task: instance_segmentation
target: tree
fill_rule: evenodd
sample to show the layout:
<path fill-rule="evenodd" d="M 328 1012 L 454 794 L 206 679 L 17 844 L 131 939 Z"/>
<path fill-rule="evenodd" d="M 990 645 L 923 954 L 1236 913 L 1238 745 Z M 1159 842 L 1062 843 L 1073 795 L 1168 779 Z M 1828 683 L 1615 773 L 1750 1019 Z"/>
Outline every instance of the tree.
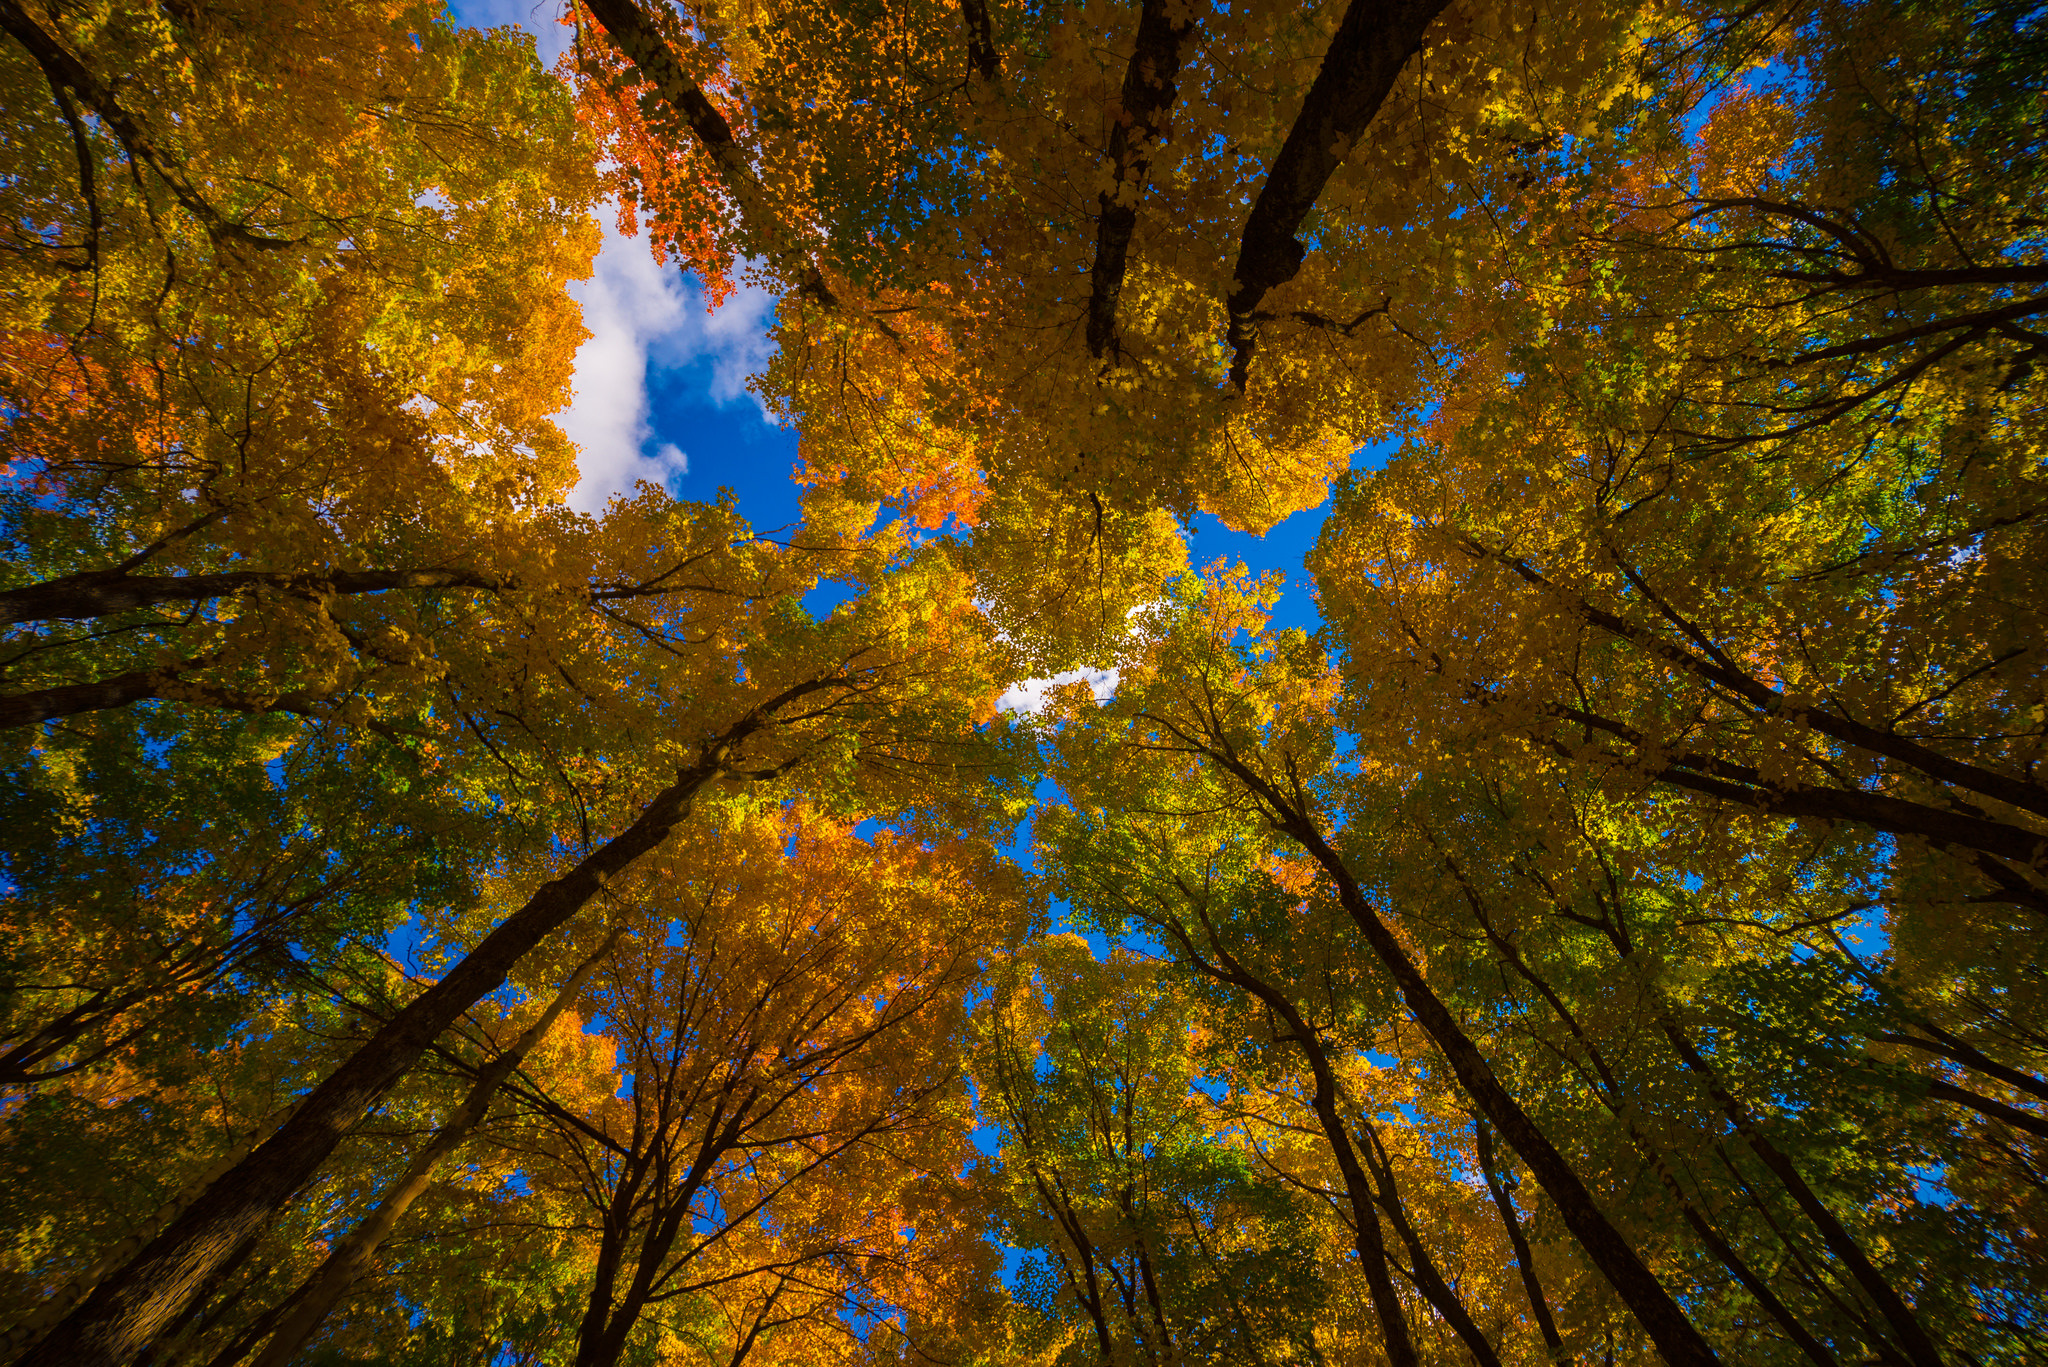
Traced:
<path fill-rule="evenodd" d="M 457 32 L 437 9 L 1 4 L 4 520 L 0 1020 L 4 1356 L 29 1362 L 419 1361 L 1636 1363 L 1992 1364 L 2040 1358 L 2044 1119 L 2041 584 L 2042 16 L 2023 6 L 1887 0 L 1506 8 L 1442 3 L 582 3 L 553 77 L 514 38 Z M 731 499 L 694 505 L 647 486 L 593 518 L 563 508 L 573 453 L 550 423 L 579 333 L 560 288 L 586 265 L 599 196 L 718 295 L 746 278 L 774 293 L 776 355 L 757 392 L 801 437 L 802 524 L 759 537 Z M 1198 516 L 1258 531 L 1336 490 L 1308 571 L 1321 629 L 1271 630 L 1272 581 L 1188 562 Z M 1117 667 L 1110 698 L 1069 687 L 1032 720 L 996 711 L 1006 685 L 1081 663 Z M 1029 814 L 1033 884 L 995 855 Z M 803 606 L 824 576 L 854 591 L 828 615 Z"/>
<path fill-rule="evenodd" d="M 943 1241 L 905 1243 L 900 1215 L 905 1185 L 940 1180 L 959 1167 L 964 1136 L 954 1042 L 965 987 L 979 968 L 979 946 L 1015 938 L 1021 904 L 990 853 L 955 844 L 928 849 L 902 837 L 857 838 L 828 819 L 796 810 L 676 842 L 612 892 L 639 928 L 597 973 L 586 1009 L 619 1043 L 620 1091 L 587 1110 L 543 1105 L 549 1125 L 521 1165 L 587 1246 L 594 1263 L 574 1360 L 609 1367 L 651 1331 L 690 1345 L 708 1361 L 743 1362 L 816 1316 L 854 1318 L 878 1303 L 915 1309 L 918 1268 Z"/>
<path fill-rule="evenodd" d="M 1159 554 L 1154 514 L 1204 511 L 1257 531 L 1320 501 L 1352 450 L 1393 430 L 1432 392 L 1433 345 L 1476 324 L 1441 305 L 1485 297 L 1455 263 L 1484 237 L 1463 194 L 1520 196 L 1490 153 L 1600 121 L 1628 81 L 1633 42 L 1658 21 L 1629 7 L 1509 16 L 1444 6 L 1042 8 L 888 3 L 856 19 L 836 7 L 796 4 L 742 15 L 604 0 L 583 32 L 586 109 L 620 162 L 621 192 L 669 250 L 715 276 L 745 257 L 784 297 L 768 394 L 806 431 L 817 498 L 852 510 L 881 501 L 919 509 L 937 489 L 963 491 L 947 511 L 974 532 L 971 555 L 1012 619 L 1056 668 L 1115 645 L 1128 607 L 1152 597 L 1177 565 L 1131 563 Z M 1046 622 L 1020 564 L 1059 547 L 1058 577 L 1087 608 Z M 851 37 L 861 22 L 897 35 L 883 47 Z M 1317 213 L 1313 257 L 1296 236 Z M 1256 337 L 1261 382 L 1246 378 Z"/>
<path fill-rule="evenodd" d="M 1655 1341 L 1665 1308 L 1629 1281 L 1632 1264 L 1657 1280 L 1704 1351 L 1764 1332 L 1807 1361 L 1862 1351 L 1935 1362 L 1951 1351 L 1991 1352 L 1983 1320 L 1968 1305 L 2008 1303 L 2030 1276 L 2023 1262 L 1919 1241 L 1953 1225 L 1914 1174 L 1959 1152 L 1956 1119 L 1933 1107 L 1911 1074 L 1868 1052 L 1897 1008 L 1870 961 L 1834 936 L 1858 890 L 1820 850 L 1777 848 L 1734 865 L 1715 861 L 1719 829 L 1682 827 L 1640 788 L 1618 795 L 1590 782 L 1528 781 L 1510 771 L 1443 769 L 1426 758 L 1441 734 L 1403 727 L 1405 754 L 1377 727 L 1401 702 L 1344 677 L 1302 638 L 1257 636 L 1256 594 L 1223 577 L 1180 610 L 1158 617 L 1156 656 L 1111 704 L 1070 714 L 1059 774 L 1087 822 L 1060 846 L 1091 902 L 1155 932 L 1197 971 L 1265 1002 L 1279 1036 L 1298 1043 L 1324 1034 L 1298 1006 L 1358 980 L 1393 1017 L 1396 1058 L 1425 1038 L 1446 1111 L 1471 1113 L 1512 1149 L 1580 1250 Z M 1295 948 L 1330 936 L 1282 931 L 1274 919 L 1287 906 L 1357 928 L 1343 971 Z M 2001 1226 L 1997 1247 L 2024 1239 L 2024 1217 L 1971 1209 L 1965 1218 Z M 1270 858 L 1284 871 L 1246 878 L 1229 870 Z M 1467 1170 L 1500 1179 L 1499 1148 Z M 2011 1137 L 2028 1144 L 2023 1114 Z"/>
<path fill-rule="evenodd" d="M 228 1174 L 36 1347 L 26 1362 L 134 1352 L 197 1293 L 206 1277 L 312 1177 L 344 1134 L 467 1008 L 499 987 L 519 960 L 572 920 L 604 886 L 669 837 L 713 784 L 812 777 L 819 794 L 845 802 L 851 780 L 872 800 L 960 802 L 943 784 L 979 756 L 960 698 L 993 696 L 972 605 L 957 597 L 945 605 L 946 577 L 903 573 L 852 611 L 809 629 L 785 617 L 780 635 L 743 654 L 745 682 L 723 675 L 742 712 L 702 740 L 672 739 L 673 777 L 617 772 L 607 796 L 632 817 L 615 834 L 540 886 L 428 989 L 407 1003 L 312 1091 L 281 1130 Z M 965 773 L 969 798 L 977 785 L 1000 792 L 1002 769 L 992 754 Z M 708 685 L 693 700 L 699 718 L 722 702 Z"/>
<path fill-rule="evenodd" d="M 979 1179 L 1007 1241 L 1031 1254 L 1017 1288 L 1031 1315 L 1019 1332 L 1020 1344 L 1056 1350 L 1061 1363 L 1263 1362 L 1313 1352 L 1325 1300 L 1310 1223 L 1297 1198 L 1257 1172 L 1243 1148 L 1224 1142 L 1201 1089 L 1201 1027 L 1189 1001 L 1144 961 L 1120 949 L 1099 962 L 1078 935 L 1054 936 L 1000 969 L 977 1031 L 974 1080 L 1002 1141 L 994 1168 Z"/>
<path fill-rule="evenodd" d="M 578 329 L 561 288 L 586 270 L 594 241 L 583 218 L 596 186 L 564 92 L 508 34 L 459 33 L 426 9 L 396 5 L 327 10 L 228 6 L 124 6 L 69 22 L 34 5 L 7 8 L 9 104 L 21 120 L 7 187 L 19 282 L 4 319 L 8 462 L 18 471 L 3 505 L 10 563 L 0 622 L 43 625 L 13 632 L 1 722 L 11 727 L 160 696 L 251 711 L 335 706 L 359 676 L 418 676 L 422 633 L 373 610 L 333 617 L 363 595 L 531 580 L 549 537 L 545 508 L 569 487 L 569 449 L 546 415 L 563 402 Z"/>

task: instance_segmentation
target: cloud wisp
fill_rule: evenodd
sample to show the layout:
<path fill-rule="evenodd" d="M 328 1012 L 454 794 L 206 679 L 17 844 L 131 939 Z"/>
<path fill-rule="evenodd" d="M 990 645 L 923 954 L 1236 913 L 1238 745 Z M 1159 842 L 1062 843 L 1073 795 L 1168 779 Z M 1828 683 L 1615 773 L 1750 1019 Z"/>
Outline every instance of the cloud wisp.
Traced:
<path fill-rule="evenodd" d="M 1120 669 L 1113 666 L 1106 668 L 1087 667 L 1062 672 L 1046 678 L 1029 678 L 1012 683 L 999 698 L 996 705 L 998 710 L 1014 713 L 1040 714 L 1047 704 L 1047 693 L 1053 688 L 1079 682 L 1087 682 L 1097 703 L 1106 701 L 1113 696 L 1120 682 Z"/>
<path fill-rule="evenodd" d="M 742 285 L 720 308 L 710 311 L 700 286 L 676 268 L 657 265 L 644 237 L 626 237 L 608 220 L 591 279 L 570 285 L 591 335 L 577 353 L 571 404 L 555 420 L 579 449 L 580 480 L 569 501 L 578 511 L 599 512 L 614 495 L 628 495 L 641 480 L 664 484 L 688 471 L 688 453 L 671 440 L 659 441 L 649 422 L 649 369 L 677 369 L 705 362 L 709 370 L 707 397 L 718 406 L 752 402 L 765 424 L 769 418 L 746 384 L 774 355 L 766 332 L 774 313 L 774 296 L 754 285 Z"/>

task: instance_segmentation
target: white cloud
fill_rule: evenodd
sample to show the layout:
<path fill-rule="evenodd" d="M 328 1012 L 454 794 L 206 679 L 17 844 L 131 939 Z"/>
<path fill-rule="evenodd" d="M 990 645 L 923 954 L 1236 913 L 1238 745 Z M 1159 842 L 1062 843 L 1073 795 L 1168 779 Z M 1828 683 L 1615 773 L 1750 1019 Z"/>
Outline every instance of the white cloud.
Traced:
<path fill-rule="evenodd" d="M 750 400 L 765 423 L 768 415 L 746 383 L 771 360 L 774 348 L 766 336 L 776 301 L 769 291 L 743 284 L 717 311 L 708 311 L 702 291 L 677 269 L 656 266 L 645 238 L 626 238 L 617 233 L 610 205 L 599 210 L 605 232 L 592 279 L 570 286 L 592 335 L 577 354 L 571 405 L 555 421 L 580 449 L 580 480 L 569 502 L 580 511 L 599 512 L 613 494 L 629 494 L 638 480 L 663 483 L 689 469 L 688 454 L 673 441 L 664 440 L 649 453 L 647 446 L 659 436 L 648 423 L 647 375 L 650 363 L 659 370 L 709 362 L 708 398 L 719 407 Z M 574 31 L 558 22 L 563 0 L 453 0 L 456 23 L 471 27 L 518 26 L 534 36 L 540 62 L 551 69 L 570 44 Z"/>
<path fill-rule="evenodd" d="M 708 362 L 708 398 L 719 406 L 750 400 L 764 423 L 768 415 L 745 385 L 774 355 L 765 331 L 772 318 L 775 297 L 757 286 L 743 285 L 716 311 L 707 310 L 704 292 L 677 268 L 656 265 L 645 238 L 618 234 L 609 207 L 603 209 L 604 236 L 591 279 L 570 285 L 591 335 L 577 354 L 571 406 L 555 417 L 560 428 L 579 448 L 580 480 L 569 501 L 578 511 L 599 512 L 614 494 L 630 494 L 637 480 L 664 483 L 689 469 L 688 453 L 669 439 L 648 450 L 660 435 L 649 425 L 648 368 L 667 369 Z"/>
<path fill-rule="evenodd" d="M 1088 682 L 1097 703 L 1106 701 L 1113 696 L 1120 682 L 1120 670 L 1116 667 L 1103 668 L 1085 667 L 1080 669 L 1065 671 L 1048 678 L 1029 678 L 1014 683 L 1002 694 L 997 703 L 998 710 L 1010 712 L 1041 713 L 1046 705 L 1046 695 L 1052 688 L 1082 681 Z"/>
<path fill-rule="evenodd" d="M 646 373 L 649 348 L 680 328 L 689 302 L 681 274 L 655 264 L 644 241 L 622 237 L 608 221 L 592 277 L 568 288 L 580 304 L 590 336 L 577 352 L 571 406 L 555 417 L 560 428 L 579 448 L 580 480 L 569 502 L 581 511 L 599 511 L 614 493 L 629 493 L 638 479 L 662 483 L 672 471 L 642 450 L 653 434 L 647 419 Z"/>
<path fill-rule="evenodd" d="M 707 312 L 703 295 L 692 280 L 689 284 L 690 304 L 683 327 L 665 337 L 654 359 L 660 365 L 683 365 L 702 358 L 709 361 L 711 373 L 710 398 L 721 406 L 743 401 L 753 403 L 765 423 L 770 419 L 759 398 L 747 386 L 750 378 L 764 370 L 776 351 L 766 334 L 773 321 L 775 295 L 757 285 L 742 282 L 717 310 Z"/>

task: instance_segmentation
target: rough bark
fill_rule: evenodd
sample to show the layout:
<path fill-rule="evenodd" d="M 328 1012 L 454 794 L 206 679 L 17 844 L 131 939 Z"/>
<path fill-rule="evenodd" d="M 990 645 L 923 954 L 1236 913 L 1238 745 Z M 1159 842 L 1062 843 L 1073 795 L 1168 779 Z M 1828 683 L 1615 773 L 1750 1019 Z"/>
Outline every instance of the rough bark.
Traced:
<path fill-rule="evenodd" d="M 1140 201 L 1144 193 L 1154 147 L 1167 136 L 1183 48 L 1196 26 L 1189 0 L 1143 0 L 1133 54 L 1124 77 L 1118 102 L 1110 111 L 1112 122 L 1106 153 L 1111 166 L 1112 185 L 1099 193 L 1098 240 L 1091 269 L 1087 340 L 1091 355 L 1098 359 L 1117 349 L 1117 312 Z"/>
<path fill-rule="evenodd" d="M 155 1212 L 144 1224 L 120 1241 L 23 1320 L 0 1336 L 0 1361 L 12 1361 L 75 1304 L 132 1257 L 287 1120 L 294 1106 L 282 1106 Z"/>
<path fill-rule="evenodd" d="M 992 23 L 987 0 L 961 0 L 962 14 L 968 30 L 968 58 L 970 68 L 986 81 L 994 81 L 1000 73 L 1000 59 L 994 41 Z"/>
<path fill-rule="evenodd" d="M 1307 249 L 1295 236 L 1329 180 L 1378 111 L 1406 63 L 1420 49 L 1428 25 L 1446 8 L 1449 0 L 1352 0 L 1333 38 L 1320 69 L 1256 199 L 1242 235 L 1229 301 L 1232 382 L 1242 393 L 1257 340 L 1255 311 L 1267 292 L 1297 275 Z"/>
<path fill-rule="evenodd" d="M 524 955 L 573 918 L 604 884 L 661 843 L 688 812 L 696 793 L 723 772 L 732 749 L 770 725 L 776 708 L 839 682 L 819 679 L 794 688 L 760 706 L 704 746 L 697 761 L 651 801 L 633 824 L 561 876 L 545 884 L 434 985 L 397 1013 L 305 1098 L 279 1131 L 215 1183 L 117 1276 L 106 1281 L 18 1363 L 18 1367 L 123 1367 L 178 1315 L 243 1239 L 266 1223 L 313 1177 L 341 1139 L 463 1011 L 497 988 Z"/>

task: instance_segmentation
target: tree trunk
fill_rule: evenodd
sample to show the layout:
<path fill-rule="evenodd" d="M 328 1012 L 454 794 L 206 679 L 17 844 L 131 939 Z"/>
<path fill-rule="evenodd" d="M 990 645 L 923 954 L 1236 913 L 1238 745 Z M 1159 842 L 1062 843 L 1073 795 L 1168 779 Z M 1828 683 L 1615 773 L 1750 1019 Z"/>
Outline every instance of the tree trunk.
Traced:
<path fill-rule="evenodd" d="M 1378 1191 L 1378 1203 L 1408 1250 L 1413 1271 L 1410 1279 L 1417 1289 L 1442 1316 L 1465 1345 L 1478 1367 L 1500 1367 L 1499 1357 L 1491 1341 L 1481 1331 L 1459 1296 L 1440 1272 L 1402 1203 L 1390 1158 L 1369 1121 L 1361 1116 L 1367 1142 L 1358 1146 L 1359 1153 L 1370 1170 Z"/>
<path fill-rule="evenodd" d="M 255 1147 L 275 1132 L 290 1116 L 295 1104 L 281 1107 L 160 1208 L 143 1225 L 122 1240 L 0 1338 L 0 1361 L 13 1361 L 68 1310 L 97 1287 L 101 1281 L 119 1270 L 158 1234 L 211 1188 L 220 1178 L 237 1167 Z"/>
<path fill-rule="evenodd" d="M 1483 1177 L 1510 1240 L 1525 1293 L 1552 1361 L 1569 1367 L 1571 1360 L 1560 1337 L 1533 1264 L 1533 1256 L 1508 1192 L 1499 1178 L 1489 1126 L 1483 1117 L 1475 1117 L 1476 1150 Z"/>
<path fill-rule="evenodd" d="M 329 1256 L 309 1280 L 297 1304 L 257 1359 L 254 1367 L 285 1367 L 306 1343 L 350 1286 L 374 1267 L 377 1250 L 415 1200 L 429 1188 L 436 1169 L 486 1116 L 493 1098 L 501 1084 L 545 1036 L 622 933 L 615 929 L 598 950 L 579 965 L 539 1018 L 509 1049 L 483 1066 L 465 1099 L 380 1200 L 378 1206 L 329 1252 Z"/>
<path fill-rule="evenodd" d="M 1848 1230 L 1806 1182 L 1790 1159 L 1760 1132 L 1747 1106 L 1723 1085 L 1718 1075 L 1676 1026 L 1668 1020 L 1659 1021 L 1664 1033 L 1683 1062 L 1707 1084 L 1709 1090 L 1753 1152 L 1777 1178 L 1819 1232 L 1828 1248 L 1847 1266 L 1855 1282 L 1869 1295 L 1894 1331 L 1914 1367 L 1942 1367 L 1941 1355 L 1903 1298 L 1870 1261 Z"/>
<path fill-rule="evenodd" d="M 228 1172 L 119 1274 L 102 1285 L 19 1362 L 19 1367 L 123 1367 L 183 1308 L 241 1240 L 262 1227 L 314 1176 L 341 1139 L 463 1011 L 502 985 L 509 971 L 524 955 L 574 917 L 606 881 L 658 845 L 686 814 L 696 793 L 721 771 L 728 748 L 765 724 L 760 711 L 750 714 L 655 798 L 630 827 L 561 876 L 543 885 L 529 902 L 499 925 L 442 979 L 396 1014 L 307 1096 L 278 1133 Z"/>
<path fill-rule="evenodd" d="M 1329 180 L 1378 111 L 1406 63 L 1421 47 L 1424 33 L 1449 0 L 1351 0 L 1300 111 L 1268 173 L 1244 227 L 1228 303 L 1232 383 L 1242 393 L 1257 338 L 1256 309 L 1268 291 L 1295 278 L 1306 253 L 1296 234 Z"/>
<path fill-rule="evenodd" d="M 1283 1020 L 1311 1069 L 1315 1084 L 1310 1103 L 1343 1179 L 1352 1214 L 1356 1251 L 1368 1286 L 1389 1359 L 1397 1367 L 1419 1367 L 1419 1361 L 1394 1287 L 1369 1182 L 1336 1107 L 1336 1077 L 1319 1038 L 1286 995 L 1249 971 L 1221 945 L 1205 913 L 1198 910 L 1217 962 L 1202 956 L 1177 920 L 1165 924 L 1199 973 L 1248 992 Z"/>
<path fill-rule="evenodd" d="M 1647 1331 L 1660 1353 L 1678 1367 L 1706 1367 L 1720 1360 L 1680 1306 L 1600 1208 L 1586 1184 L 1505 1087 L 1445 1003 L 1440 999 L 1305 810 L 1295 805 L 1233 753 L 1203 745 L 1202 753 L 1257 796 L 1278 829 L 1303 848 L 1330 878 L 1343 905 L 1394 982 L 1408 1008 L 1444 1056 L 1465 1092 L 1519 1153 L 1589 1257 Z"/>
<path fill-rule="evenodd" d="M 60 619 L 90 619 L 167 603 L 197 603 L 228 596 L 255 587 L 305 595 L 359 595 L 406 589 L 465 587 L 492 591 L 502 586 L 495 578 L 458 570 L 423 570 L 302 572 L 286 573 L 247 571 L 189 575 L 137 575 L 89 572 L 0 592 L 0 626 Z"/>
<path fill-rule="evenodd" d="M 1091 355 L 1098 360 L 1118 348 L 1116 324 L 1121 287 L 1127 270 L 1129 249 L 1147 180 L 1153 147 L 1167 135 L 1182 49 L 1196 26 L 1186 0 L 1143 0 L 1134 47 L 1112 118 L 1106 154 L 1111 166 L 1112 184 L 1098 195 L 1098 241 L 1090 272 L 1090 295 L 1086 336 Z"/>

